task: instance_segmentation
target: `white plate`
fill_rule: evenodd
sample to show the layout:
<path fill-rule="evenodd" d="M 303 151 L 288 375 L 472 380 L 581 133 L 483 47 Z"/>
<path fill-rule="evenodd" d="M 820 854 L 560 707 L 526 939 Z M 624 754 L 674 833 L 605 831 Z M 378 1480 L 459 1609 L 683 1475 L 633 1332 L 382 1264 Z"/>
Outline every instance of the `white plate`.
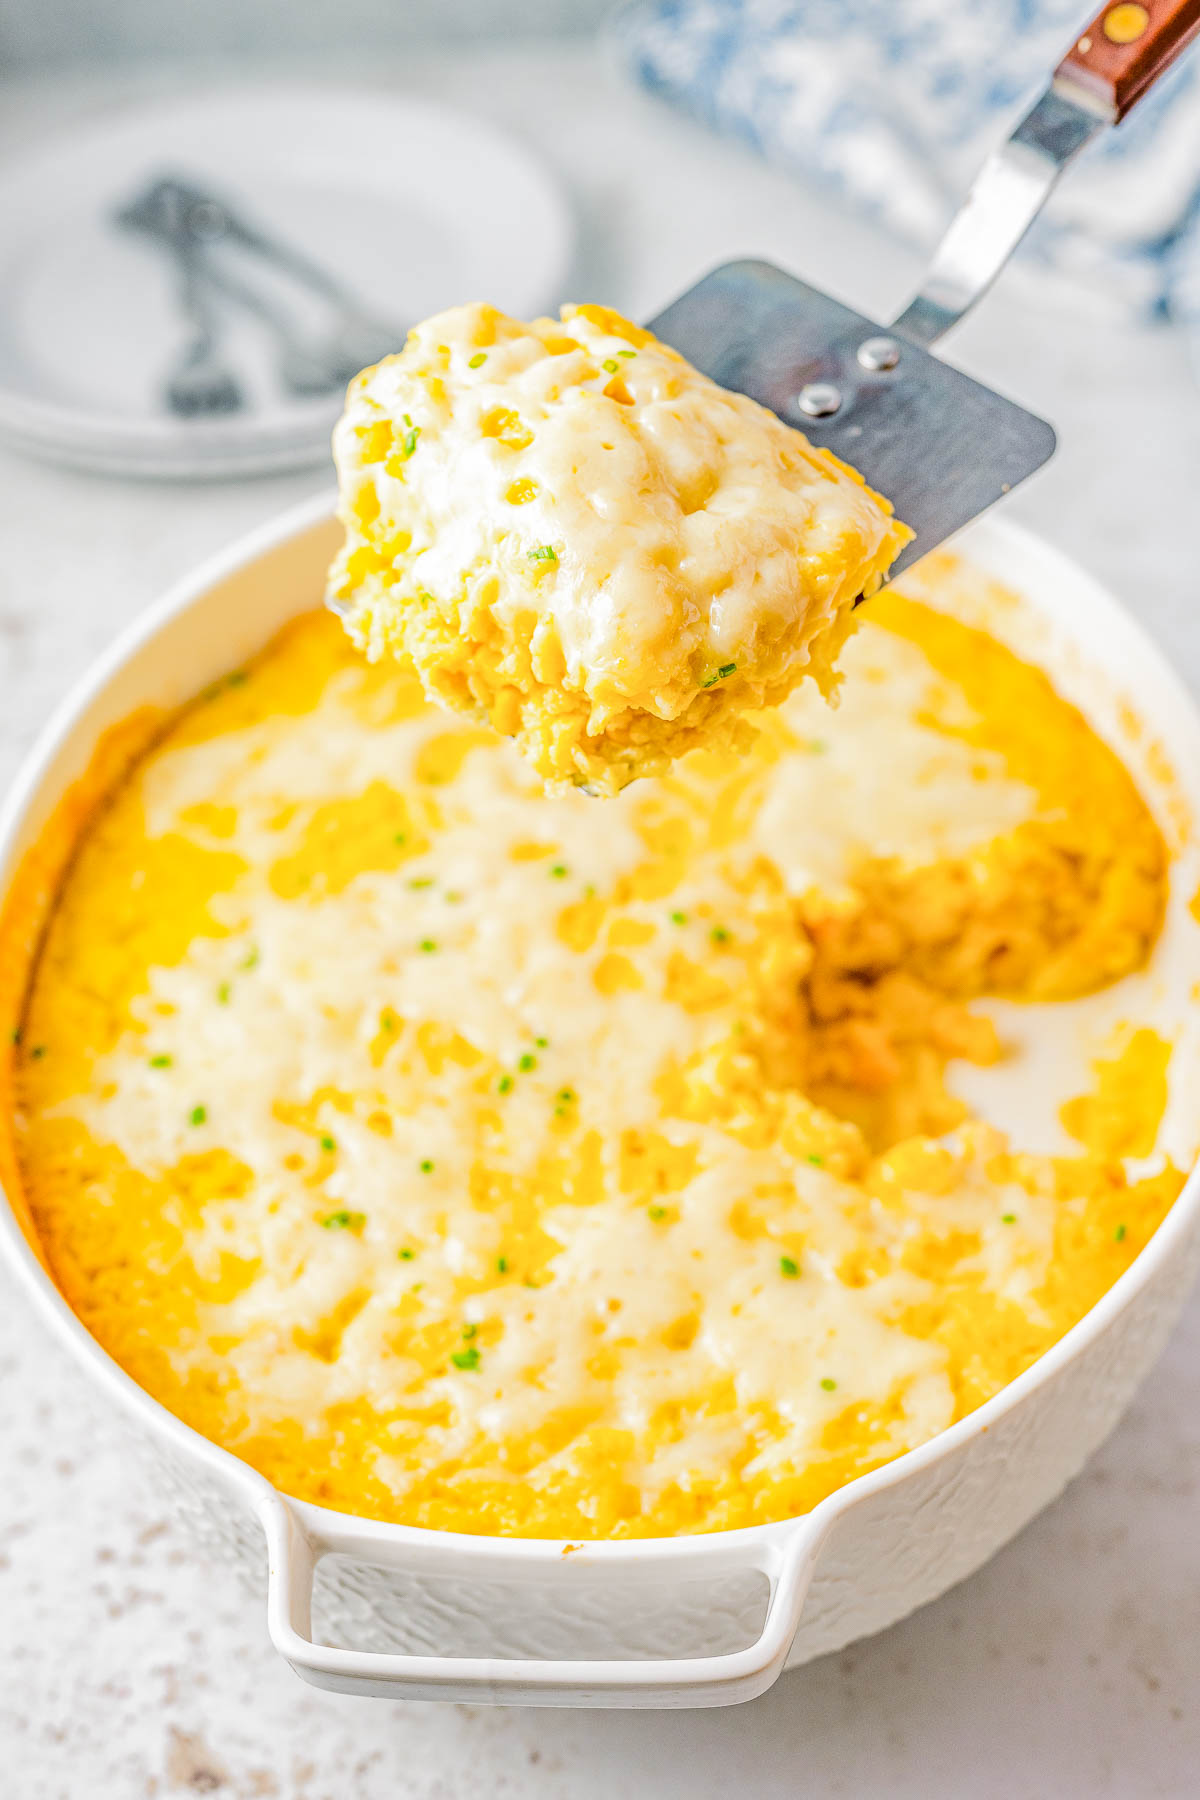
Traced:
<path fill-rule="evenodd" d="M 114 224 L 112 215 L 159 175 L 189 177 L 230 201 L 241 216 L 297 246 L 344 281 L 371 313 L 404 328 L 435 311 L 471 299 L 486 299 L 521 317 L 558 300 L 571 253 L 569 210 L 553 177 L 521 146 L 480 121 L 410 96 L 290 84 L 240 88 L 142 107 L 94 124 L 0 172 L 0 435 L 36 454 L 111 473 L 171 477 L 224 476 L 304 466 L 324 460 L 341 395 L 299 400 L 286 394 L 276 376 L 277 347 L 261 324 L 228 308 L 223 345 L 246 391 L 247 405 L 235 414 L 186 420 L 171 415 L 162 399 L 166 374 L 188 338 L 170 260 L 156 244 Z"/>

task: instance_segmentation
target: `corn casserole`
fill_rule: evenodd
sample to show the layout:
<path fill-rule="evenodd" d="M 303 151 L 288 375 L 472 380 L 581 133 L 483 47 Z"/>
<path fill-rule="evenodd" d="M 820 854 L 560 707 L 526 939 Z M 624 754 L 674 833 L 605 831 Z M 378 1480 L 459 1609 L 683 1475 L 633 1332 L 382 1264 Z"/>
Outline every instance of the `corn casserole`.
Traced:
<path fill-rule="evenodd" d="M 854 471 L 745 396 L 722 389 L 645 331 L 607 308 L 586 304 L 526 325 L 487 306 L 473 304 L 438 315 L 411 332 L 405 350 L 355 378 L 334 440 L 347 542 L 330 579 L 330 596 L 356 642 L 373 657 L 395 653 L 416 668 L 428 696 L 516 739 L 548 784 L 610 793 L 699 746 L 746 743 L 748 711 L 779 702 L 807 675 L 828 693 L 854 601 L 875 589 L 911 533 Z"/>
<path fill-rule="evenodd" d="M 575 791 L 552 794 L 512 741 L 430 705 L 416 674 L 391 656 L 368 664 L 327 613 L 300 616 L 254 659 L 172 716 L 134 724 L 138 750 L 119 779 L 101 767 L 75 806 L 76 849 L 44 933 L 14 1054 L 21 1177 L 43 1251 L 67 1299 L 102 1345 L 151 1395 L 289 1493 L 356 1514 L 471 1532 L 580 1539 L 706 1531 L 786 1517 L 940 1430 L 1000 1390 L 1089 1309 L 1149 1239 L 1183 1182 L 1155 1147 L 1172 1047 L 1136 1016 L 1098 1055 L 1094 1079 L 1061 1097 L 1071 1151 L 1011 1143 L 960 1098 L 955 1071 L 1006 1057 L 987 996 L 1055 1010 L 1142 967 L 1160 929 L 1169 865 L 1161 834 L 1127 770 L 1041 670 L 931 601 L 953 595 L 954 565 L 942 557 L 902 593 L 881 594 L 846 647 L 842 707 L 832 713 L 811 682 L 753 720 L 750 746 L 698 748 L 603 804 Z"/>

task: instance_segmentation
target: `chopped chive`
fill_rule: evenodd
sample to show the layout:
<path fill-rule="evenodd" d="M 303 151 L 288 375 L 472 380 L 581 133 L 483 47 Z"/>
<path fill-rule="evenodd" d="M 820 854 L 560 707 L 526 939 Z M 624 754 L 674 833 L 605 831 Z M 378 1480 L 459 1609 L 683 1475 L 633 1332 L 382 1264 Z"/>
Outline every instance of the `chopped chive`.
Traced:
<path fill-rule="evenodd" d="M 165 1068 L 172 1065 L 172 1057 L 168 1054 L 164 1053 L 160 1053 L 153 1056 L 149 1059 L 149 1066 L 153 1068 Z"/>
<path fill-rule="evenodd" d="M 30 1053 L 32 1059 L 40 1059 L 46 1055 L 46 1046 L 43 1044 L 32 1046 Z"/>
<path fill-rule="evenodd" d="M 521 1072 L 529 1072 L 537 1067 L 537 1059 L 532 1053 L 528 1052 L 522 1054 L 518 1061 L 518 1070 Z"/>
<path fill-rule="evenodd" d="M 436 941 L 428 938 L 420 941 L 419 948 L 422 952 L 428 954 L 436 952 L 438 947 Z"/>
<path fill-rule="evenodd" d="M 504 1074 L 499 1079 L 497 1085 L 498 1092 L 505 1094 L 509 1092 L 513 1086 L 513 1080 L 512 1076 L 508 1074 Z"/>
<path fill-rule="evenodd" d="M 1123 1222 L 1116 1227 L 1114 1234 L 1115 1241 L 1119 1242 L 1123 1241 L 1127 1233 L 1127 1227 Z"/>
<path fill-rule="evenodd" d="M 726 928 L 719 926 L 712 927 L 711 934 L 712 942 L 719 944 L 723 944 L 729 941 L 730 933 Z"/>
<path fill-rule="evenodd" d="M 217 999 L 220 1004 L 228 1004 L 231 993 L 231 984 L 227 981 L 220 983 L 217 989 Z"/>
<path fill-rule="evenodd" d="M 677 925 L 684 925 L 687 921 L 687 914 L 683 911 L 678 910 L 670 912 L 670 918 L 673 923 Z"/>
<path fill-rule="evenodd" d="M 320 1138 L 320 1146 L 323 1151 L 328 1152 L 332 1152 L 336 1150 L 336 1141 L 330 1134 L 323 1134 Z"/>
<path fill-rule="evenodd" d="M 469 1341 L 475 1338 L 478 1332 L 478 1325 L 474 1323 L 466 1323 L 462 1329 L 462 1335 L 465 1340 Z"/>
<path fill-rule="evenodd" d="M 445 901 L 450 904 L 460 904 L 464 897 L 461 892 L 455 891 L 447 891 L 444 896 Z"/>
<path fill-rule="evenodd" d="M 1001 1222 L 1008 1224 L 1016 1223 L 1017 1214 L 1009 1212 L 1001 1216 Z"/>
<path fill-rule="evenodd" d="M 537 1036 L 534 1041 L 537 1048 L 547 1048 L 549 1044 L 549 1037 L 541 1036 Z"/>
<path fill-rule="evenodd" d="M 393 840 L 396 845 L 401 846 L 405 844 L 407 840 L 407 835 L 404 831 L 399 831 L 394 834 Z"/>
<path fill-rule="evenodd" d="M 632 350 L 621 350 L 617 352 L 618 357 L 629 359 L 633 358 L 637 354 Z"/>
<path fill-rule="evenodd" d="M 568 870 L 566 866 L 562 864 L 555 864 L 550 868 L 549 872 L 552 877 L 559 878 L 563 878 L 567 876 Z"/>
<path fill-rule="evenodd" d="M 418 1166 L 420 1171 L 427 1174 L 433 1171 L 435 1166 L 433 1160 L 427 1158 L 421 1160 Z"/>
<path fill-rule="evenodd" d="M 413 423 L 410 415 L 407 412 L 402 415 L 402 421 L 407 426 L 412 427 Z"/>
<path fill-rule="evenodd" d="M 790 1256 L 783 1254 L 780 1258 L 780 1270 L 782 1275 L 787 1278 L 797 1278 L 800 1272 L 798 1262 Z"/>
<path fill-rule="evenodd" d="M 416 1252 L 411 1248 L 405 1247 L 398 1250 L 398 1256 L 400 1260 L 408 1261 L 414 1259 Z"/>
<path fill-rule="evenodd" d="M 404 460 L 410 459 L 414 453 L 421 433 L 421 427 L 413 426 L 407 432 L 401 442 L 401 452 Z"/>
<path fill-rule="evenodd" d="M 498 1273 L 503 1274 L 508 1272 L 509 1266 L 508 1260 L 505 1256 L 501 1255 L 496 1258 L 496 1269 Z"/>
<path fill-rule="evenodd" d="M 822 739 L 810 739 L 807 744 L 808 751 L 812 754 L 823 754 L 827 752 L 829 748 L 828 742 Z"/>
<path fill-rule="evenodd" d="M 337 1229 L 359 1231 L 365 1224 L 365 1215 L 360 1212 L 340 1209 L 322 1218 L 321 1223 L 324 1228 L 332 1230 Z"/>
<path fill-rule="evenodd" d="M 737 664 L 732 662 L 727 664 L 720 666 L 717 673 L 719 679 L 724 679 L 736 672 Z"/>
<path fill-rule="evenodd" d="M 827 1377 L 821 1379 L 820 1386 L 826 1391 L 831 1392 L 835 1390 L 837 1386 L 836 1380 Z"/>
<path fill-rule="evenodd" d="M 478 352 L 468 360 L 468 367 L 472 369 L 476 369 L 483 366 L 487 359 L 486 352 Z"/>
<path fill-rule="evenodd" d="M 652 1204 L 647 1209 L 648 1215 L 651 1220 L 655 1222 L 659 1222 L 667 1217 L 667 1208 L 660 1204 Z"/>
<path fill-rule="evenodd" d="M 602 365 L 603 369 L 610 374 L 615 374 L 618 369 L 618 364 L 615 358 L 605 359 Z"/>
<path fill-rule="evenodd" d="M 199 1126 L 205 1123 L 207 1119 L 207 1110 L 205 1106 L 201 1104 L 193 1107 L 189 1115 L 189 1123 L 194 1126 Z"/>
<path fill-rule="evenodd" d="M 249 971 L 256 967 L 260 958 L 260 952 L 257 945 L 251 947 L 248 953 L 239 966 L 242 971 Z"/>
<path fill-rule="evenodd" d="M 476 1346 L 471 1346 L 466 1349 L 452 1353 L 450 1360 L 456 1368 L 466 1371 L 476 1370 L 479 1366 L 481 1358 L 480 1349 Z"/>
<path fill-rule="evenodd" d="M 575 1096 L 572 1090 L 568 1088 L 560 1090 L 557 1097 L 559 1101 L 568 1104 L 574 1101 Z"/>
<path fill-rule="evenodd" d="M 808 1162 L 816 1166 L 824 1166 L 824 1157 L 814 1153 L 809 1153 L 807 1157 Z"/>
<path fill-rule="evenodd" d="M 426 889 L 433 886 L 433 877 L 414 877 L 409 880 L 408 885 L 411 889 L 415 890 Z"/>
<path fill-rule="evenodd" d="M 557 562 L 557 555 L 553 545 L 545 544 L 527 552 L 528 559 L 533 561 L 551 563 Z"/>

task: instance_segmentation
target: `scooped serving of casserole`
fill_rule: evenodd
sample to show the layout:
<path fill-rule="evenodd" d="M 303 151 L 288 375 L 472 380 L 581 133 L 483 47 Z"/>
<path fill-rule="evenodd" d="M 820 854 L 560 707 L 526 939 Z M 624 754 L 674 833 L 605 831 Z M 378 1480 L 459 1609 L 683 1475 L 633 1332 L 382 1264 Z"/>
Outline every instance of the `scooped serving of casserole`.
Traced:
<path fill-rule="evenodd" d="M 750 748 L 697 749 L 610 800 L 548 793 L 513 743 L 429 705 L 414 674 L 392 659 L 368 665 L 328 613 L 301 615 L 256 658 L 162 721 L 116 785 L 100 776 L 43 939 L 15 1052 L 22 1180 L 42 1246 L 65 1296 L 100 1342 L 150 1394 L 289 1493 L 352 1513 L 468 1532 L 585 1539 L 705 1531 L 786 1517 L 937 1432 L 1009 1383 L 1094 1304 L 1149 1239 L 1183 1182 L 1155 1145 L 1172 1047 L 1136 1012 L 1061 1102 L 1070 1151 L 1014 1141 L 966 1107 L 962 1072 L 1012 1055 L 989 996 L 1053 1013 L 1143 967 L 1161 925 L 1169 862 L 1157 825 L 1123 764 L 1040 670 L 953 613 L 954 564 L 945 556 L 871 603 L 843 655 L 842 705 L 831 712 L 811 682 L 755 719 Z"/>
<path fill-rule="evenodd" d="M 404 350 L 355 377 L 334 440 L 345 543 L 332 572 L 328 598 L 371 657 L 394 652 L 415 669 L 429 698 L 514 738 L 550 789 L 579 785 L 609 795 L 639 776 L 663 773 L 690 748 L 747 743 L 746 713 L 781 701 L 807 677 L 826 693 L 836 686 L 836 661 L 857 597 L 873 593 L 913 533 L 857 472 L 745 395 L 725 390 L 648 332 L 606 307 L 584 304 L 527 324 L 480 303 L 437 314 L 411 331 Z"/>

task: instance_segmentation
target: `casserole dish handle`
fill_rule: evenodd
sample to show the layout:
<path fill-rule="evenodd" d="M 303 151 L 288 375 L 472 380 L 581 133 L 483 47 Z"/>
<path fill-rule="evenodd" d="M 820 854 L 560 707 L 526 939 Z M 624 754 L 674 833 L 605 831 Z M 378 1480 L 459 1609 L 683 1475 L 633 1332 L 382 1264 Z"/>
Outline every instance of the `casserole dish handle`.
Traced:
<path fill-rule="evenodd" d="M 359 1651 L 317 1643 L 312 1637 L 311 1612 L 314 1572 L 321 1555 L 335 1552 L 373 1560 L 368 1525 L 365 1533 L 325 1528 L 316 1546 L 283 1498 L 274 1492 L 262 1515 L 269 1549 L 268 1628 L 272 1642 L 298 1675 L 318 1687 L 365 1696 L 523 1705 L 670 1709 L 727 1705 L 752 1699 L 770 1687 L 783 1670 L 827 1524 L 809 1515 L 781 1536 L 755 1537 L 740 1546 L 729 1564 L 762 1573 L 769 1583 L 769 1598 L 760 1634 L 748 1647 L 714 1656 L 615 1660 L 521 1659 Z M 437 1561 L 443 1574 L 458 1568 L 465 1585 L 478 1574 L 475 1558 L 456 1550 L 451 1539 Z M 687 1539 L 653 1544 L 668 1564 L 686 1560 Z M 556 1546 L 546 1545 L 566 1586 L 564 1600 L 570 1592 L 572 1564 Z M 586 1546 L 580 1546 L 580 1565 L 586 1564 Z M 490 1540 L 478 1540 L 485 1555 Z M 417 1555 L 410 1566 L 428 1563 Z"/>

